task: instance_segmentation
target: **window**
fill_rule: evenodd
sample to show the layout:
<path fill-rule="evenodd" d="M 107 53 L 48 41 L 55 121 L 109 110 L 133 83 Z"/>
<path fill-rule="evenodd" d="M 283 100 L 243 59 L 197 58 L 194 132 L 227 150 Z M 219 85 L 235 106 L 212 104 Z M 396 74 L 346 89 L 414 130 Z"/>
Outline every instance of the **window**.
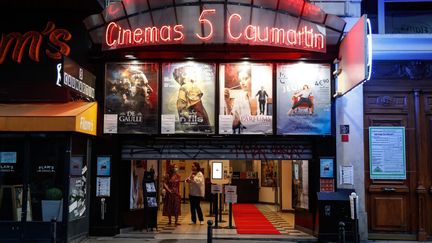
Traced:
<path fill-rule="evenodd" d="M 378 0 L 378 21 L 379 33 L 384 34 L 432 34 L 432 0 L 417 0 L 413 1 L 401 0 Z"/>

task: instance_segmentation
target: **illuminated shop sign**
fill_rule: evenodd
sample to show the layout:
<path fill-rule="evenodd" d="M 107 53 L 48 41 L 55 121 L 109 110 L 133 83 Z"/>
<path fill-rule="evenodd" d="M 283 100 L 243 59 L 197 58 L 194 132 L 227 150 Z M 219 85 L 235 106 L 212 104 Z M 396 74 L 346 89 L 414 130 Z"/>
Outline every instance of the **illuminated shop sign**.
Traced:
<path fill-rule="evenodd" d="M 62 83 L 59 83 L 60 78 L 58 76 L 56 85 L 60 86 L 64 86 L 83 96 L 92 100 L 94 100 L 95 96 L 95 82 L 96 78 L 93 74 L 86 70 L 81 67 L 69 58 L 65 57 L 63 65 L 64 70 L 63 71 L 63 76 Z M 61 63 L 57 67 L 58 74 L 61 73 Z"/>
<path fill-rule="evenodd" d="M 70 53 L 70 47 L 66 42 L 70 40 L 72 37 L 71 33 L 65 29 L 57 29 L 53 22 L 49 21 L 44 30 L 40 32 L 36 31 L 29 31 L 23 34 L 17 32 L 13 32 L 1 35 L 0 48 L 0 65 L 4 62 L 9 51 L 11 51 L 11 57 L 14 62 L 21 63 L 26 49 L 28 49 L 28 57 L 35 62 L 40 62 L 40 52 L 45 53 L 46 56 L 52 59 L 59 60 L 63 56 L 68 56 Z M 45 50 L 41 50 L 42 41 L 47 41 L 49 44 Z"/>
<path fill-rule="evenodd" d="M 194 23 L 190 18 L 187 22 L 168 25 L 151 25 L 139 21 L 139 27 L 131 28 L 123 26 L 120 22 L 109 22 L 106 27 L 105 32 L 104 49 L 109 50 L 129 47 L 172 44 L 194 44 L 201 43 L 216 44 L 220 43 L 218 34 L 222 28 L 225 34 L 224 43 L 235 44 L 263 45 L 270 46 L 290 48 L 321 52 L 326 52 L 326 34 L 325 27 L 302 20 L 297 24 L 290 23 L 269 25 L 262 24 L 247 24 L 250 20 L 238 13 L 232 13 L 227 16 L 226 21 L 216 21 L 214 16 L 218 16 L 216 9 L 204 9 Z M 299 21 L 296 17 L 291 21 Z M 203 34 L 200 30 L 205 30 Z M 189 31 L 192 29 L 196 31 Z"/>

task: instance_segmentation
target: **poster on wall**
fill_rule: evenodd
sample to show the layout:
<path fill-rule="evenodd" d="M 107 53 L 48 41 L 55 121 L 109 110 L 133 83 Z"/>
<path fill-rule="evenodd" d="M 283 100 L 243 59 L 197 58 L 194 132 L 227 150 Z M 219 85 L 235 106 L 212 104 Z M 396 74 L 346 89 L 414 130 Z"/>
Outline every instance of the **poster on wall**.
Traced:
<path fill-rule="evenodd" d="M 219 134 L 272 134 L 273 130 L 272 122 L 273 104 L 272 95 L 273 91 L 272 82 L 272 64 L 246 63 L 234 63 L 230 64 L 221 64 L 219 69 L 220 89 Z"/>
<path fill-rule="evenodd" d="M 71 221 L 84 217 L 86 212 L 86 183 L 85 176 L 83 177 L 73 177 L 69 178 L 69 186 L 70 190 L 69 197 L 69 221 Z"/>
<path fill-rule="evenodd" d="M 109 197 L 110 195 L 110 186 L 111 178 L 109 177 L 97 177 L 96 180 L 96 196 L 99 197 Z"/>
<path fill-rule="evenodd" d="M 334 172 L 333 158 L 320 158 L 320 177 L 323 178 L 333 178 L 334 176 L 333 170 Z"/>
<path fill-rule="evenodd" d="M 98 156 L 97 159 L 97 175 L 100 176 L 109 176 L 110 174 L 110 163 L 111 157 L 109 156 Z"/>
<path fill-rule="evenodd" d="M 192 62 L 182 62 L 180 63 L 164 63 L 162 66 L 162 116 L 167 117 L 174 117 L 174 119 L 164 119 L 163 124 L 164 129 L 160 129 L 162 134 L 173 133 L 189 133 L 214 134 L 215 108 L 215 64 L 208 64 Z M 174 126 L 174 131 L 168 128 Z"/>
<path fill-rule="evenodd" d="M 8 163 L 15 164 L 17 160 L 17 152 L 0 152 L 0 163 Z"/>
<path fill-rule="evenodd" d="M 146 161 L 144 160 L 132 160 L 131 163 L 130 187 L 130 209 L 140 209 L 144 208 L 144 203 L 143 190 L 142 186 L 143 184 L 144 174 L 146 170 Z"/>
<path fill-rule="evenodd" d="M 405 142 L 405 127 L 369 127 L 369 142 L 370 164 L 370 179 L 406 179 L 406 165 Z"/>
<path fill-rule="evenodd" d="M 15 167 L 17 160 L 17 152 L 0 152 L 0 172 L 15 172 Z"/>
<path fill-rule="evenodd" d="M 268 161 L 261 161 L 261 186 L 266 187 L 277 187 L 277 170 L 278 172 L 277 165 L 277 161 L 270 160 Z"/>
<path fill-rule="evenodd" d="M 282 135 L 327 135 L 331 134 L 331 103 L 330 64 L 317 64 L 295 63 L 293 64 L 277 64 L 277 134 Z"/>
<path fill-rule="evenodd" d="M 80 176 L 82 172 L 83 164 L 84 157 L 82 156 L 74 156 L 70 158 L 70 175 L 73 176 Z"/>
<path fill-rule="evenodd" d="M 308 161 L 306 160 L 294 160 L 293 163 L 294 170 L 293 191 L 293 197 L 292 199 L 293 207 L 297 208 L 308 209 L 309 209 L 309 180 L 308 176 L 309 174 Z"/>
<path fill-rule="evenodd" d="M 106 63 L 105 98 L 105 106 L 104 113 L 111 116 L 105 116 L 104 126 L 110 126 L 104 129 L 104 133 L 137 134 L 153 134 L 157 133 L 158 115 L 158 63 L 147 63 L 125 62 L 123 63 Z M 114 122 L 112 118 L 117 118 Z"/>

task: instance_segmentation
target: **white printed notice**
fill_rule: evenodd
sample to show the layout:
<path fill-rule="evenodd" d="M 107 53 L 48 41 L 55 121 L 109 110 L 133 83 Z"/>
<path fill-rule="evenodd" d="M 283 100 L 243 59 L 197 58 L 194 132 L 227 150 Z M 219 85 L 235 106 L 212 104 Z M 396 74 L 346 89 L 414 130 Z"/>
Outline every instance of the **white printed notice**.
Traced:
<path fill-rule="evenodd" d="M 340 184 L 353 185 L 354 174 L 353 171 L 353 166 L 340 166 Z"/>
<path fill-rule="evenodd" d="M 161 133 L 164 134 L 174 134 L 175 132 L 175 115 L 169 114 L 164 114 L 162 115 L 161 124 Z"/>
<path fill-rule="evenodd" d="M 116 114 L 104 114 L 104 133 L 117 133 L 117 127 L 118 115 Z"/>
<path fill-rule="evenodd" d="M 231 134 L 233 133 L 232 128 L 233 120 L 233 116 L 231 115 L 219 115 L 219 134 Z"/>
<path fill-rule="evenodd" d="M 406 165 L 405 142 L 405 127 L 369 127 L 369 131 L 370 175 L 370 179 L 406 179 Z"/>

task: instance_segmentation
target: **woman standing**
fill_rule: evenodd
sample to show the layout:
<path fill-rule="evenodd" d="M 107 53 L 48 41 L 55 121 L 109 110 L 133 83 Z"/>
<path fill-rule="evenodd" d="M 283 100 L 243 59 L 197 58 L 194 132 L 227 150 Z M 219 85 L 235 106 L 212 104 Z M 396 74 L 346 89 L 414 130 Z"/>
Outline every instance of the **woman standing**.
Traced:
<path fill-rule="evenodd" d="M 201 171 L 200 165 L 198 162 L 194 162 L 192 166 L 192 172 L 190 176 L 185 181 L 190 184 L 190 193 L 189 197 L 190 201 L 191 217 L 191 224 L 196 224 L 196 219 L 197 221 L 196 214 L 197 214 L 201 225 L 205 224 L 204 221 L 202 210 L 200 206 L 200 201 L 204 198 L 205 194 L 205 181 L 203 173 Z"/>
<path fill-rule="evenodd" d="M 166 191 L 166 194 L 164 200 L 163 212 L 163 216 L 168 216 L 169 221 L 168 224 L 171 224 L 171 217 L 174 216 L 176 225 L 180 225 L 178 222 L 178 216 L 181 215 L 181 207 L 180 209 L 181 204 L 180 189 L 179 191 L 181 176 L 177 173 L 178 169 L 176 164 L 170 166 L 166 177 L 165 177 L 163 186 Z"/>

